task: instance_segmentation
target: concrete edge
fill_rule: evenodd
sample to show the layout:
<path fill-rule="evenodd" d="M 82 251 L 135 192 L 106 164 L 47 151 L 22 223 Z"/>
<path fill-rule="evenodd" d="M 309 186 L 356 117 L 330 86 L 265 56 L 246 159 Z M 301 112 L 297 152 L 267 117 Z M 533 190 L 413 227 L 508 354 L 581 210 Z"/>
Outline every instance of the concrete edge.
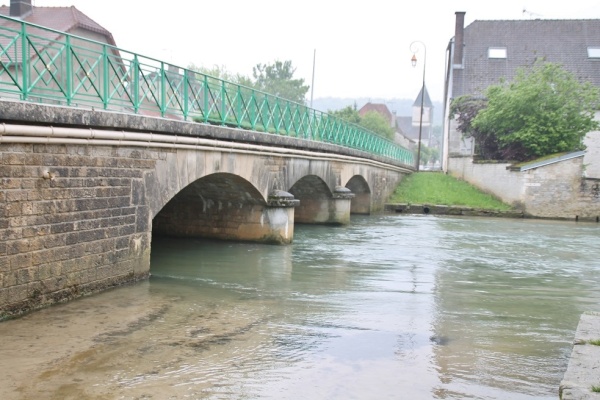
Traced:
<path fill-rule="evenodd" d="M 600 399 L 600 392 L 592 392 L 592 386 L 600 388 L 600 345 L 591 344 L 590 341 L 595 341 L 600 340 L 600 312 L 585 312 L 581 317 L 576 331 L 572 350 L 567 369 L 561 382 L 559 388 L 559 398 L 562 400 L 587 400 Z"/>
<path fill-rule="evenodd" d="M 515 218 L 524 218 L 525 214 L 521 211 L 513 211 L 515 210 L 503 211 L 475 208 L 460 206 L 451 206 L 441 205 L 419 204 L 397 203 L 389 203 L 384 205 L 384 212 L 400 214 L 421 214 L 442 215 L 465 216 L 483 216 L 492 217 Z"/>

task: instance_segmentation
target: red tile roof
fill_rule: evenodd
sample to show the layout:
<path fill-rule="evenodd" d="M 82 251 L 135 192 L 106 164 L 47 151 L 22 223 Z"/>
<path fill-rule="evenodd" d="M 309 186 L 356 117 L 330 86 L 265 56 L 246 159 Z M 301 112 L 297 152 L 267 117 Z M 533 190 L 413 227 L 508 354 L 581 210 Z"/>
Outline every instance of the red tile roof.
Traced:
<path fill-rule="evenodd" d="M 70 7 L 33 7 L 33 11 L 24 17 L 23 21 L 55 30 L 69 33 L 78 28 L 101 34 L 107 38 L 107 43 L 116 47 L 115 41 L 111 33 L 100 25 L 73 6 Z M 16 27 L 17 23 L 4 19 L 0 19 L 0 26 Z M 10 16 L 10 6 L 0 6 L 0 15 Z M 48 39 L 56 39 L 60 34 L 53 35 L 48 31 L 43 35 Z"/>
<path fill-rule="evenodd" d="M 380 114 L 385 117 L 388 121 L 392 122 L 393 118 L 392 114 L 386 104 L 378 103 L 373 103 L 367 102 L 362 108 L 358 110 L 359 116 L 364 116 L 367 112 L 374 111 Z"/>

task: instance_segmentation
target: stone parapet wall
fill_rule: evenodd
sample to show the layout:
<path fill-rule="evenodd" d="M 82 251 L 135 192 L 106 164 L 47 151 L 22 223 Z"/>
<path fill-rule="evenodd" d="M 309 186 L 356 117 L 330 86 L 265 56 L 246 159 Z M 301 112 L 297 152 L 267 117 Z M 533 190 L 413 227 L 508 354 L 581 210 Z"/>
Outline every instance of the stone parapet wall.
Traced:
<path fill-rule="evenodd" d="M 449 174 L 455 177 L 466 181 L 486 192 L 490 193 L 501 199 L 506 203 L 518 206 L 523 199 L 524 179 L 524 175 L 509 173 L 506 168 L 512 164 L 506 163 L 474 163 L 472 156 L 450 157 L 449 159 L 448 170 Z"/>

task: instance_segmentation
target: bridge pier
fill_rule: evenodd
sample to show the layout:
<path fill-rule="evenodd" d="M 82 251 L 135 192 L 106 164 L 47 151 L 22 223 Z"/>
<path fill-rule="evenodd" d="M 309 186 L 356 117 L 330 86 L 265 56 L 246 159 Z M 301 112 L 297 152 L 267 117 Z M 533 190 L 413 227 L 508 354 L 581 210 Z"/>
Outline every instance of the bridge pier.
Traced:
<path fill-rule="evenodd" d="M 283 191 L 274 191 L 269 195 L 268 202 L 268 206 L 264 211 L 265 219 L 265 223 L 263 228 L 264 232 L 261 238 L 263 242 L 268 242 L 278 244 L 287 244 L 292 243 L 294 227 L 294 210 L 299 204 L 299 200 L 294 199 L 294 196 L 287 192 Z"/>
<path fill-rule="evenodd" d="M 320 196 L 310 197 L 303 197 L 300 201 L 300 206 L 296 212 L 295 221 L 299 223 L 312 224 L 320 224 L 343 225 L 350 223 L 351 205 L 354 195 L 348 188 L 337 186 L 331 197 Z"/>
<path fill-rule="evenodd" d="M 275 190 L 268 197 L 267 204 L 246 203 L 215 201 L 208 199 L 199 200 L 197 196 L 181 196 L 168 204 L 154 219 L 152 230 L 155 235 L 160 235 L 178 237 L 198 237 L 225 240 L 244 241 L 277 244 L 290 244 L 293 238 L 294 222 L 294 208 L 300 203 L 291 194 L 283 191 Z"/>

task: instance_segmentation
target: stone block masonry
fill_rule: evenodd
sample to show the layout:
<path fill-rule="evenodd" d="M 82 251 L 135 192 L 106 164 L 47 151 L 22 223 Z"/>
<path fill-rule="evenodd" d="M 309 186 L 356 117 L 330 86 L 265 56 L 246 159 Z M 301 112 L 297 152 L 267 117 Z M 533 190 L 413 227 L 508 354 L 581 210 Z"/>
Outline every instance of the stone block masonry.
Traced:
<path fill-rule="evenodd" d="M 150 213 L 143 194 L 139 193 L 143 186 L 144 171 L 154 168 L 155 160 L 142 157 L 142 152 L 135 149 L 95 146 L 76 146 L 33 144 L 1 144 L 0 151 L 0 304 L 4 305 L 0 319 L 16 315 L 41 306 L 69 299 L 147 277 L 149 270 Z"/>
<path fill-rule="evenodd" d="M 455 157 L 449 159 L 449 173 L 457 178 L 462 179 L 499 198 L 506 203 L 524 212 L 525 216 L 544 218 L 578 220 L 600 222 L 600 179 L 591 178 L 583 176 L 584 169 L 583 156 L 577 156 L 572 158 L 558 159 L 554 162 L 524 170 L 512 169 L 510 163 L 497 163 L 475 162 L 469 157 Z"/>
<path fill-rule="evenodd" d="M 600 313 L 594 312 L 586 312 L 581 317 L 575 335 L 574 344 L 568 366 L 560 385 L 559 394 L 561 400 L 585 400 L 600 399 Z"/>

